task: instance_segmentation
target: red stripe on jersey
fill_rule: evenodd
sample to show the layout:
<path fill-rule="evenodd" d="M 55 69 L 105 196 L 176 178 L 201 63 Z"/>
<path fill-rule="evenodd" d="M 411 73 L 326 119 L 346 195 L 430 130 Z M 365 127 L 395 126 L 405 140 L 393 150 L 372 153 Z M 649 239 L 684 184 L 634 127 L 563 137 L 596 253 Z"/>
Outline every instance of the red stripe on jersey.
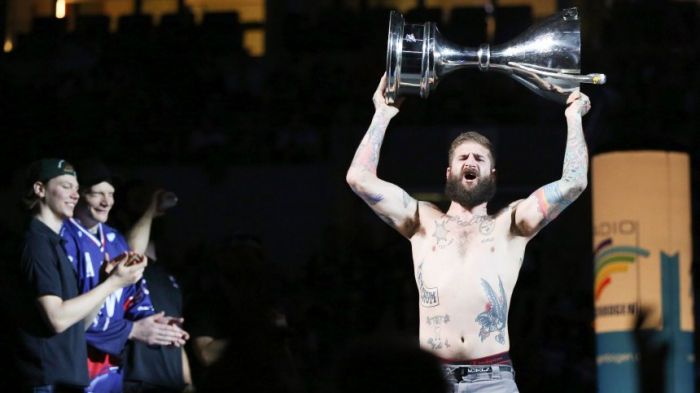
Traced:
<path fill-rule="evenodd" d="M 107 373 L 110 367 L 121 366 L 121 358 L 102 352 L 88 345 L 88 368 L 90 381 L 97 376 Z"/>

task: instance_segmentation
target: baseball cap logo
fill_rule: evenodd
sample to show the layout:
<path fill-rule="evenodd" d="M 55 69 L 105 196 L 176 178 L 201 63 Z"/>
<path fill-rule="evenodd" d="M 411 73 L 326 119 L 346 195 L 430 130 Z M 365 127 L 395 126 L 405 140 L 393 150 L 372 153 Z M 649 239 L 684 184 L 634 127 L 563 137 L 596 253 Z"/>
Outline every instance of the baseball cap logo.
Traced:
<path fill-rule="evenodd" d="M 55 159 L 52 158 L 48 159 L 43 159 L 33 162 L 28 169 L 27 177 L 28 185 L 38 181 L 47 181 L 55 177 L 63 175 L 70 175 L 76 177 L 78 177 L 74 168 L 68 161 L 61 159 Z"/>

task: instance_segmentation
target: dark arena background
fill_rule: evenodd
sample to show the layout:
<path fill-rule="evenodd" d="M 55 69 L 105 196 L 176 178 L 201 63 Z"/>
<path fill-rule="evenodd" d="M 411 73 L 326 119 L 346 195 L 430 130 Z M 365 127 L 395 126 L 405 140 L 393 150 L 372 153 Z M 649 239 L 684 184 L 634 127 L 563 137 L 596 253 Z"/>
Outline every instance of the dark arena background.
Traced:
<path fill-rule="evenodd" d="M 582 23 L 582 73 L 605 72 L 609 81 L 603 86 L 583 85 L 582 91 L 591 98 L 592 110 L 583 120 L 590 156 L 610 151 L 661 150 L 687 152 L 691 157 L 692 222 L 700 222 L 700 55 L 700 2 L 693 1 L 544 0 L 540 1 L 266 0 L 0 0 L 0 29 L 4 34 L 4 52 L 0 52 L 0 156 L 3 250 L 13 247 L 25 220 L 17 205 L 28 164 L 41 157 L 60 157 L 72 162 L 98 157 L 127 181 L 117 193 L 110 224 L 124 230 L 143 206 L 144 194 L 159 187 L 176 193 L 180 202 L 155 221 L 152 234 L 158 257 L 176 276 L 185 296 L 185 330 L 206 309 L 231 311 L 219 329 L 232 340 L 218 372 L 207 370 L 191 355 L 195 384 L 250 391 L 264 380 L 265 391 L 333 392 L 365 362 L 381 366 L 395 361 L 384 352 L 395 337 L 418 338 L 417 295 L 409 242 L 375 216 L 345 183 L 345 173 L 373 114 L 372 96 L 385 68 L 389 10 L 399 10 L 410 23 L 435 22 L 448 41 L 467 46 L 504 43 L 544 17 L 565 8 L 578 7 Z M 497 209 L 560 177 L 566 138 L 565 107 L 542 99 L 506 75 L 472 70 L 450 74 L 427 99 L 408 97 L 386 134 L 378 175 L 402 187 L 414 197 L 448 207 L 443 194 L 448 144 L 459 131 L 476 130 L 490 137 L 497 145 L 498 191 L 489 208 Z M 521 392 L 595 392 L 596 378 L 593 290 L 591 188 L 529 243 L 509 314 L 511 353 Z M 418 378 L 420 371 L 409 368 L 385 372 L 383 382 Z M 256 326 L 260 314 L 274 315 L 274 330 Z M 697 256 L 699 234 L 696 223 L 692 240 Z"/>

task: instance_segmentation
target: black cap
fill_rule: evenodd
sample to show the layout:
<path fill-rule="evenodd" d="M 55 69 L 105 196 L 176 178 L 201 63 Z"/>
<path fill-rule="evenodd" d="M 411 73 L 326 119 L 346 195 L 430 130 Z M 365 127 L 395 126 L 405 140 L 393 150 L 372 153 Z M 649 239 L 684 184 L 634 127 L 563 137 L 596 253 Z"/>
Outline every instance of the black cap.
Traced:
<path fill-rule="evenodd" d="M 76 170 L 70 163 L 62 159 L 50 158 L 48 159 L 42 159 L 34 162 L 28 167 L 27 174 L 27 181 L 29 185 L 33 184 L 38 181 L 45 182 L 53 178 L 64 175 L 70 175 L 77 178 Z"/>
<path fill-rule="evenodd" d="M 122 182 L 122 177 L 118 175 L 113 174 L 103 162 L 97 159 L 87 159 L 78 163 L 77 168 L 78 172 L 81 174 L 79 182 L 81 189 L 87 189 L 99 183 L 106 182 L 117 188 Z"/>

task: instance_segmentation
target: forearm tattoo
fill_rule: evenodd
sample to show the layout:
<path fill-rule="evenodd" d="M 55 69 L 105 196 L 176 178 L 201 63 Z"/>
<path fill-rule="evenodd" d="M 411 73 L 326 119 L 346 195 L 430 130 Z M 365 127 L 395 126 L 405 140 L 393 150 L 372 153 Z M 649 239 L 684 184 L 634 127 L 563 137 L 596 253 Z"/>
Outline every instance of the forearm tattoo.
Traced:
<path fill-rule="evenodd" d="M 582 128 L 582 118 L 579 116 L 568 121 L 568 132 L 567 145 L 565 155 L 563 172 L 561 181 L 569 184 L 573 188 L 580 188 L 585 185 L 587 181 L 588 163 L 588 153 L 585 139 Z"/>
<path fill-rule="evenodd" d="M 406 208 L 407 208 L 412 199 L 409 194 L 405 191 L 404 190 L 402 199 L 403 201 L 403 207 Z"/>
<path fill-rule="evenodd" d="M 568 120 L 568 136 L 563 168 L 562 178 L 558 181 L 549 184 L 536 191 L 536 195 L 538 202 L 539 211 L 544 217 L 544 224 L 554 219 L 582 193 L 587 183 L 588 161 L 588 152 L 582 128 L 582 121 L 581 117 L 575 117 Z"/>
<path fill-rule="evenodd" d="M 376 174 L 379 158 L 381 146 L 390 120 L 385 116 L 381 114 L 377 114 L 374 118 L 368 130 L 358 148 L 353 159 L 351 166 L 360 168 Z"/>

